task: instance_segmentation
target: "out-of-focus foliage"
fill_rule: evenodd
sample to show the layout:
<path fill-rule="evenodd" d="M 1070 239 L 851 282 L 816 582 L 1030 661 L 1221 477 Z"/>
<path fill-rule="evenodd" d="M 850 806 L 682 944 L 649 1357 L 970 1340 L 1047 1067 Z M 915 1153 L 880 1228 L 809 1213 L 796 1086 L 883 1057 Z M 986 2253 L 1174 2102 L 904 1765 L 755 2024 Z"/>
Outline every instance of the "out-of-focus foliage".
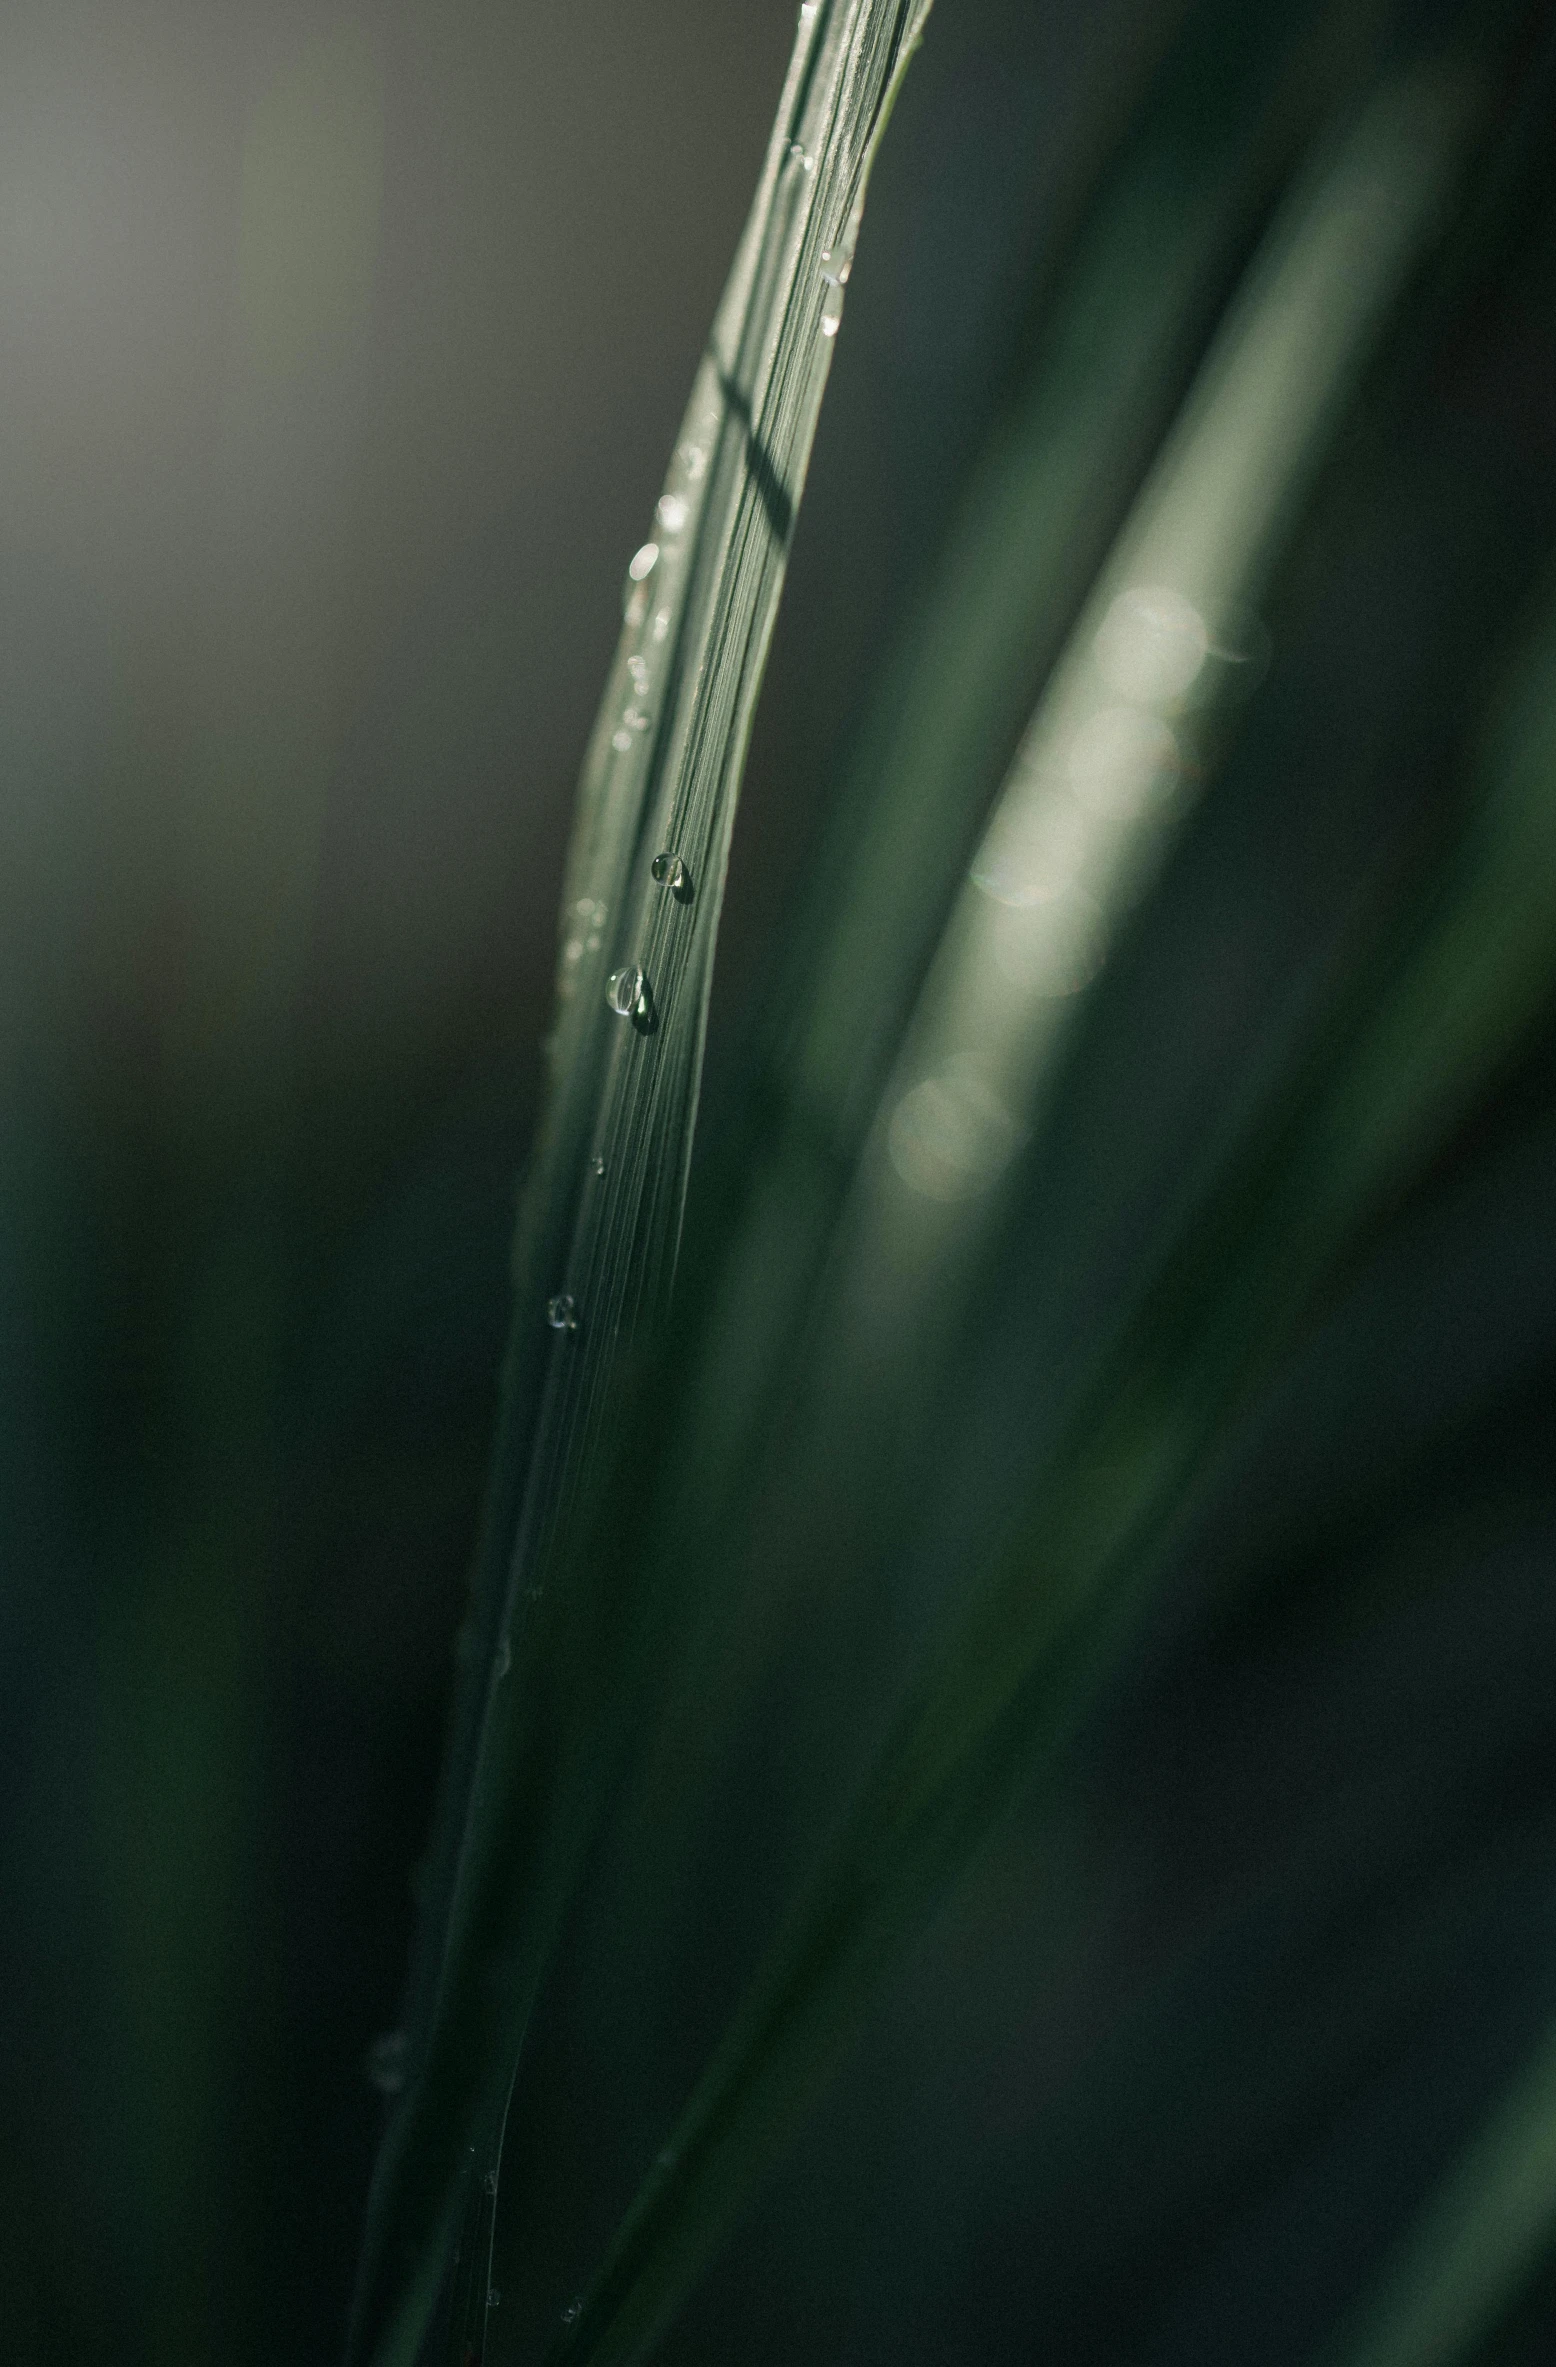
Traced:
<path fill-rule="evenodd" d="M 0 253 L 16 402 L 1 437 L 7 935 L 0 1227 L 6 1916 L 0 2325 L 20 2361 L 338 2360 L 376 2112 L 388 2129 L 362 2339 L 433 2316 L 419 2366 L 582 2358 L 1160 2367 L 1535 2367 L 1556 2330 L 1552 1380 L 1556 1378 L 1556 42 L 1544 7 L 939 0 L 881 151 L 813 461 L 733 438 L 708 552 L 742 516 L 790 567 L 733 841 L 695 1161 L 665 1316 L 717 898 L 672 908 L 647 864 L 691 808 L 623 801 L 611 893 L 567 877 L 561 949 L 599 972 L 554 1039 L 562 1097 L 535 1123 L 567 780 L 750 180 L 794 12 L 663 9 L 382 9 L 323 27 L 257 12 L 252 53 L 172 3 L 93 67 L 91 0 L 16 20 Z M 521 1533 L 527 1417 L 502 1423 L 458 1690 L 450 1652 L 493 1423 L 512 1166 L 530 1144 L 514 1390 L 547 1295 L 574 1301 L 534 1370 L 593 1357 L 598 1419 L 540 1569 Z M 744 579 L 753 639 L 693 766 L 628 726 L 654 537 L 595 751 L 726 823 L 776 575 Z M 658 1035 L 604 1015 L 603 978 L 697 916 L 692 986 Z M 814 227 L 788 260 L 839 329 Z M 486 1703 L 507 1688 L 506 1740 L 473 1777 Z M 594 1232 L 574 1226 L 600 1153 L 614 1196 Z M 471 1798 L 482 1916 L 456 1907 Z M 617 1091 L 673 1049 L 677 1095 Z M 543 1594 L 516 1635 L 508 1582 Z"/>

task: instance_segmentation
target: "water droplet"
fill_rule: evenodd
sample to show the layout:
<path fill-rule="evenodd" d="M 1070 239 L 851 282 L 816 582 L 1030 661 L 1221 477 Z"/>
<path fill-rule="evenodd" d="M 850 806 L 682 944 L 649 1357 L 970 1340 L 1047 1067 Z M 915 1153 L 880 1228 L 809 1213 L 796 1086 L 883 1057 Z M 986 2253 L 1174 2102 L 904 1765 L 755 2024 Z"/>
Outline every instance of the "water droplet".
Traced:
<path fill-rule="evenodd" d="M 639 625 L 645 612 L 647 600 L 646 581 L 659 560 L 659 545 L 651 541 L 641 546 L 630 561 L 623 587 L 623 614 L 627 622 Z"/>
<path fill-rule="evenodd" d="M 684 861 L 676 854 L 666 851 L 654 856 L 651 865 L 651 874 L 655 882 L 669 888 L 678 898 L 688 898 L 690 893 L 690 876 Z"/>
<path fill-rule="evenodd" d="M 643 971 L 638 966 L 628 965 L 612 973 L 608 982 L 606 998 L 610 1008 L 618 1017 L 631 1018 L 637 1013 L 642 1003 L 646 981 Z"/>
<path fill-rule="evenodd" d="M 508 1636 L 504 1635 L 499 1642 L 494 1663 L 494 1678 L 500 1682 L 506 1678 L 511 1668 L 512 1660 L 511 1642 Z"/>
<path fill-rule="evenodd" d="M 654 618 L 652 628 L 652 639 L 656 642 L 662 642 L 667 635 L 670 619 L 668 610 L 661 609 Z"/>
<path fill-rule="evenodd" d="M 634 704 L 628 707 L 623 714 L 623 725 L 630 733 L 638 733 L 644 730 L 650 721 L 646 711 Z"/>
<path fill-rule="evenodd" d="M 798 164 L 805 173 L 809 174 L 814 171 L 814 158 L 806 152 L 799 141 L 791 142 L 788 153 L 790 160 Z"/>
<path fill-rule="evenodd" d="M 575 2299 L 567 2304 L 562 2311 L 562 2323 L 570 2326 L 577 2322 L 581 2314 L 581 2303 Z"/>
<path fill-rule="evenodd" d="M 627 753 L 633 745 L 633 738 L 630 732 L 623 728 L 616 731 L 612 738 L 612 746 L 618 753 Z"/>
<path fill-rule="evenodd" d="M 640 654 L 635 653 L 627 659 L 627 670 L 635 688 L 640 694 L 646 690 L 649 676 L 648 661 Z"/>
<path fill-rule="evenodd" d="M 677 536 L 684 528 L 688 515 L 688 505 L 684 498 L 677 494 L 667 493 L 661 497 L 657 507 L 658 518 L 668 534 Z"/>
<path fill-rule="evenodd" d="M 577 1310 L 575 1298 L 569 1293 L 560 1293 L 549 1299 L 547 1307 L 547 1322 L 556 1331 L 574 1331 L 577 1327 Z"/>
<path fill-rule="evenodd" d="M 591 1171 L 596 1178 L 603 1178 L 607 1171 L 607 1163 L 602 1155 L 596 1154 L 590 1161 Z"/>
<path fill-rule="evenodd" d="M 489 2311 L 496 2310 L 500 2303 L 500 2291 L 494 2287 L 489 2287 L 486 2298 L 486 2306 Z"/>
<path fill-rule="evenodd" d="M 495 2196 L 498 2190 L 498 2171 L 494 2168 L 486 2171 L 483 2180 L 483 2188 L 488 2197 Z"/>
<path fill-rule="evenodd" d="M 370 2084 L 384 2096 L 398 2095 L 404 2088 L 408 2045 L 407 2033 L 402 2030 L 393 2030 L 378 2037 L 368 2050 L 367 2071 Z"/>
<path fill-rule="evenodd" d="M 690 481 L 696 482 L 703 476 L 707 462 L 707 452 L 698 444 L 687 442 L 678 447 L 678 456 Z"/>
<path fill-rule="evenodd" d="M 821 333 L 829 338 L 836 335 L 842 318 L 845 290 L 851 274 L 854 249 L 852 233 L 841 238 L 836 248 L 824 249 L 821 257 L 823 294 L 820 322 Z"/>

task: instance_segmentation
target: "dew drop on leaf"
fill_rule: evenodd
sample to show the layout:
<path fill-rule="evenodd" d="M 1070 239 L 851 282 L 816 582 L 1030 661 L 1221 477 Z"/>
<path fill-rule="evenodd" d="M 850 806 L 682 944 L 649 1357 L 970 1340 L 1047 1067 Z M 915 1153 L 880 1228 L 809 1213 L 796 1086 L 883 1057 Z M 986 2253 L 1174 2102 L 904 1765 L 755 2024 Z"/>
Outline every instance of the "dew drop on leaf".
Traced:
<path fill-rule="evenodd" d="M 547 1306 L 547 1321 L 551 1328 L 558 1331 L 574 1331 L 577 1327 L 577 1310 L 575 1298 L 569 1293 L 558 1293 L 550 1299 Z"/>
<path fill-rule="evenodd" d="M 683 860 L 673 852 L 665 851 L 655 855 L 651 864 L 651 874 L 655 882 L 670 889 L 677 896 L 683 895 L 690 886 L 689 874 Z"/>
<path fill-rule="evenodd" d="M 636 1013 L 642 1001 L 646 980 L 643 972 L 639 967 L 630 965 L 614 971 L 608 980 L 606 999 L 611 1010 L 619 1017 L 630 1018 Z"/>
<path fill-rule="evenodd" d="M 645 613 L 648 596 L 645 583 L 659 560 L 659 545 L 651 540 L 641 546 L 629 563 L 623 589 L 623 616 L 630 624 L 640 624 Z"/>
<path fill-rule="evenodd" d="M 828 337 L 835 336 L 840 325 L 843 309 L 845 289 L 851 273 L 852 257 L 851 247 L 845 241 L 835 249 L 824 249 L 822 256 L 823 299 L 820 320 L 821 333 Z"/>

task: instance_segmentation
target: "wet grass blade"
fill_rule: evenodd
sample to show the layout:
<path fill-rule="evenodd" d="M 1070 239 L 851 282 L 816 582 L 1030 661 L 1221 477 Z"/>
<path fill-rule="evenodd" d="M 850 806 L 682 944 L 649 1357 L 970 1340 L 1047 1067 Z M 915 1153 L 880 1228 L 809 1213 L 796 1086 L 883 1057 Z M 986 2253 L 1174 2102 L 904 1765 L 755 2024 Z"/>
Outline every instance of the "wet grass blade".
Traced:
<path fill-rule="evenodd" d="M 479 2357 L 484 2341 L 487 2256 L 506 2102 L 533 1989 L 611 1733 L 609 1699 L 561 1674 L 556 1616 L 608 1467 L 626 1374 L 656 1329 L 674 1274 L 727 849 L 744 753 L 877 142 L 929 0 L 820 0 L 801 9 L 798 37 L 755 204 L 697 380 L 653 527 L 628 571 L 624 630 L 587 760 L 566 883 L 550 1106 L 522 1201 L 515 1253 L 516 1319 L 450 1749 L 424 1882 L 424 1916 L 407 2013 L 403 2092 L 392 2115 L 374 2181 L 349 2356 L 384 2367 L 422 2358 L 441 2295 L 449 2354 Z"/>

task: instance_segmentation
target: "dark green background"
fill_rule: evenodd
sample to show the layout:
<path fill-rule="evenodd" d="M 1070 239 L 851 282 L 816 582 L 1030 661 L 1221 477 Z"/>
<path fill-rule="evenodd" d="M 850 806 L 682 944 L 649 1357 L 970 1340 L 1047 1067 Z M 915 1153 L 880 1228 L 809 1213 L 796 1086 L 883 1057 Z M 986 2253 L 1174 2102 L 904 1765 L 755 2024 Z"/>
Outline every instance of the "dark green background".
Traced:
<path fill-rule="evenodd" d="M 21 2362 L 323 2362 L 337 2357 L 379 2111 L 365 2058 L 395 2016 L 506 1318 L 505 1236 L 537 1097 L 571 789 L 616 631 L 619 573 L 645 525 L 758 164 L 792 26 L 787 5 L 674 0 L 321 8 L 52 0 L 7 10 L 0 46 L 0 2352 Z M 1169 1603 L 1075 1753 L 1057 1815 L 1011 1827 L 887 2004 L 834 2098 L 687 2318 L 676 2358 L 1193 2363 L 1302 2360 L 1556 2004 L 1550 1046 L 1536 1044 L 1498 1102 L 1376 1242 L 1249 1426 L 1235 1480 L 1185 1544 Z M 1527 168 L 1346 438 L 1280 592 L 1270 681 L 1107 999 L 1032 1195 L 1040 1260 L 1009 1336 L 1086 1321 L 1102 1178 L 1164 1191 L 1256 1026 L 1445 797 L 1469 726 L 1547 581 L 1556 515 L 1556 253 L 1550 172 Z M 714 1126 L 817 851 L 828 786 L 1008 385 L 1019 380 L 1074 223 L 1176 18 L 1150 1 L 940 0 L 879 164 L 738 823 L 709 1063 Z M 582 1934 L 571 2021 L 565 1962 L 522 2106 L 557 2134 L 537 2212 L 564 2287 L 621 2132 L 597 2029 L 631 1936 Z M 683 1962 L 640 2036 L 650 2094 L 689 2075 L 709 2008 Z M 997 1475 L 1030 1410 L 969 1379 L 945 1447 Z M 377 195 L 343 264 L 307 204 L 334 205 L 332 115 Z M 784 1806 L 738 1794 L 730 1867 Z M 1551 2319 L 1537 2292 L 1506 2360 L 1543 2357 Z M 721 1995 L 717 1913 L 700 1968 Z"/>

